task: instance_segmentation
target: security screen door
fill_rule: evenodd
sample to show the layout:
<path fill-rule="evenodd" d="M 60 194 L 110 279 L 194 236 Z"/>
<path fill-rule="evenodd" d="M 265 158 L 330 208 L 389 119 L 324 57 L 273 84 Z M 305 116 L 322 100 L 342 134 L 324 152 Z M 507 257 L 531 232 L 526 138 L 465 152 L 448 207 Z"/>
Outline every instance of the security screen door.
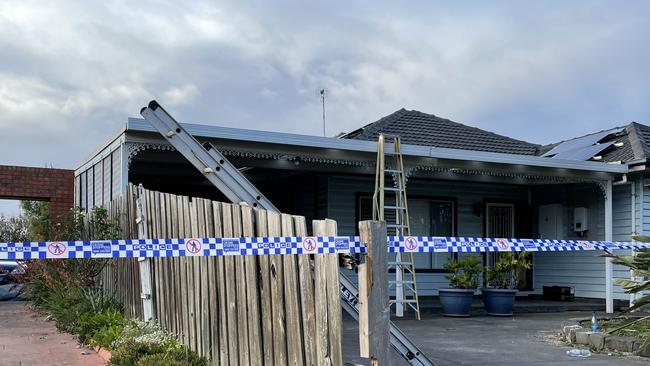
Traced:
<path fill-rule="evenodd" d="M 515 212 L 514 204 L 502 203 L 486 203 L 486 236 L 489 238 L 514 238 L 515 220 Z M 488 253 L 486 257 L 488 266 L 492 266 L 496 259 L 496 253 Z"/>

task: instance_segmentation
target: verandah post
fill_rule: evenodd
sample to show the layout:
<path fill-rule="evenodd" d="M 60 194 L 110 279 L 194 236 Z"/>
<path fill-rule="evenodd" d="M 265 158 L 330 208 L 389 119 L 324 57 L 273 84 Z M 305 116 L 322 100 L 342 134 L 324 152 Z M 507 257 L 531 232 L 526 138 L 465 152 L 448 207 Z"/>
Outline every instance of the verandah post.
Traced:
<path fill-rule="evenodd" d="M 605 241 L 609 242 L 613 241 L 613 233 L 612 231 L 613 227 L 612 212 L 613 208 L 612 201 L 612 187 L 613 183 L 611 179 L 605 182 Z M 605 282 L 606 313 L 614 313 L 613 298 L 613 266 L 611 257 L 605 257 Z"/>
<path fill-rule="evenodd" d="M 388 254 L 386 222 L 382 221 L 360 221 L 359 226 L 360 238 L 362 245 L 366 246 L 365 261 L 358 266 L 359 290 L 359 329 L 360 357 L 371 358 L 371 365 L 384 366 L 390 364 L 389 353 L 390 345 L 389 341 L 390 321 L 390 313 L 388 287 Z"/>

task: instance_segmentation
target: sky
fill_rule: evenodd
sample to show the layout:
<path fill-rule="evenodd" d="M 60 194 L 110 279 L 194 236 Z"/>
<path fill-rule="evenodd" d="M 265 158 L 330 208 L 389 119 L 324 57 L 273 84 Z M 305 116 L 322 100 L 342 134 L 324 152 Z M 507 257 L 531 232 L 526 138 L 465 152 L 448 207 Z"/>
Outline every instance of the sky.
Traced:
<path fill-rule="evenodd" d="M 650 21 L 650 1 L 546 1 L 542 2 L 500 1 L 370 1 L 322 2 L 288 1 L 64 1 L 2 0 L 0 10 L 0 164 L 74 168 L 113 135 L 151 99 L 156 99 L 181 122 L 318 135 L 322 134 L 322 109 L 318 91 L 326 87 L 327 136 L 355 129 L 402 108 L 418 110 L 530 142 L 548 143 L 635 121 L 650 124 Z"/>

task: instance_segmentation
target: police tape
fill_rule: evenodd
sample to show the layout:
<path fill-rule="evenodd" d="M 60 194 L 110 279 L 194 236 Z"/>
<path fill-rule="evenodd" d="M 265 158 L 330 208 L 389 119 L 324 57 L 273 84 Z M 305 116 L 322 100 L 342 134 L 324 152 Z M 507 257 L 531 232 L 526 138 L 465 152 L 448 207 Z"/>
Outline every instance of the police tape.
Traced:
<path fill-rule="evenodd" d="M 150 239 L 36 242 L 0 243 L 0 259 L 43 259 L 164 257 L 220 256 L 239 255 L 305 254 L 364 253 L 365 249 L 358 236 L 333 236 L 329 237 L 261 237 Z M 388 251 L 394 253 L 398 252 L 411 253 L 471 253 L 507 251 L 576 251 L 636 249 L 650 248 L 650 243 L 530 239 L 511 239 L 460 237 L 426 237 L 416 236 L 400 237 L 388 236 Z"/>

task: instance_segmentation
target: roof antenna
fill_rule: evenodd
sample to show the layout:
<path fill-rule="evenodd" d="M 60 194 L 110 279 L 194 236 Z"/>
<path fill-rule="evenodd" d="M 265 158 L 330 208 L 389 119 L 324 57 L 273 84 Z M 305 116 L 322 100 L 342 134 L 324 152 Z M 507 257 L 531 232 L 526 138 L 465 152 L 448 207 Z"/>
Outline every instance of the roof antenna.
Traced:
<path fill-rule="evenodd" d="M 328 90 L 325 88 L 323 88 L 319 91 L 322 104 L 322 110 L 323 130 L 323 136 L 326 137 L 326 124 L 325 105 L 326 95 L 328 94 Z"/>

